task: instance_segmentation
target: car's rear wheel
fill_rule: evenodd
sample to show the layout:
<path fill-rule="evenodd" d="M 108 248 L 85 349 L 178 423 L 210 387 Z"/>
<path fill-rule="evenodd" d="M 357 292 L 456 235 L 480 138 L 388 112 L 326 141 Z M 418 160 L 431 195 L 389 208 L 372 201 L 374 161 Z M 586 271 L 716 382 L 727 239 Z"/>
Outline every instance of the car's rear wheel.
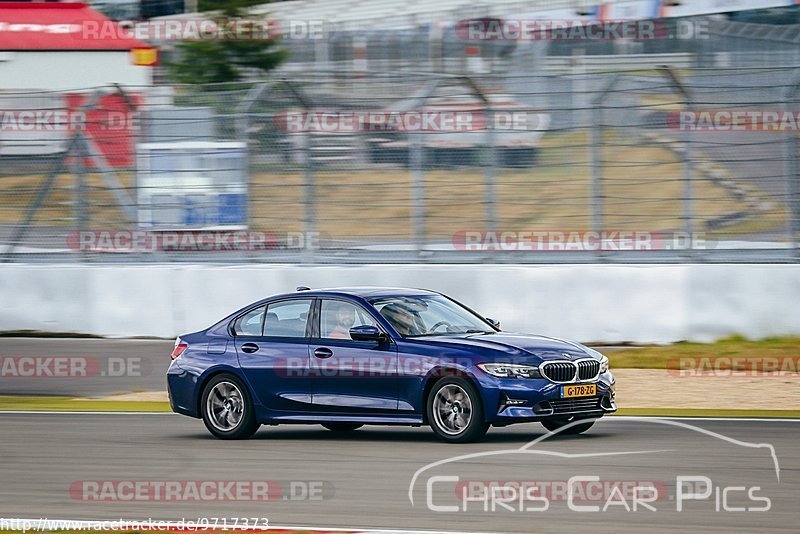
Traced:
<path fill-rule="evenodd" d="M 363 424 L 355 423 L 332 422 L 330 423 L 322 423 L 322 426 L 331 431 L 336 432 L 346 432 L 353 431 L 363 426 Z"/>
<path fill-rule="evenodd" d="M 576 435 L 585 432 L 593 426 L 594 420 L 581 423 L 580 422 L 576 423 L 576 418 L 568 418 L 546 419 L 541 421 L 544 427 L 551 432 L 555 432 L 563 428 L 565 428 L 557 433 L 564 435 Z M 571 426 L 567 427 L 570 423 L 575 423 Z"/>
<path fill-rule="evenodd" d="M 247 390 L 243 383 L 236 376 L 229 374 L 222 374 L 212 378 L 204 388 L 201 404 L 203 421 L 210 433 L 221 439 L 245 439 L 250 437 L 255 433 L 259 426 L 255 419 L 254 409 Z"/>
<path fill-rule="evenodd" d="M 474 386 L 466 378 L 442 378 L 435 383 L 427 399 L 426 407 L 428 421 L 432 429 L 441 440 L 452 443 L 464 443 L 478 440 L 484 436 L 489 426 L 485 421 L 480 397 Z"/>

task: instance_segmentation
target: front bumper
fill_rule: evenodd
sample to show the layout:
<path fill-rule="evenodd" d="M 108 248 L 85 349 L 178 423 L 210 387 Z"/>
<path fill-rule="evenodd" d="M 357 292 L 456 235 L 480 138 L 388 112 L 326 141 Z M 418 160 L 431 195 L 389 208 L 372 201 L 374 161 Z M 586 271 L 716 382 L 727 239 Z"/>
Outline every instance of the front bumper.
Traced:
<path fill-rule="evenodd" d="M 497 378 L 484 374 L 479 379 L 483 396 L 485 417 L 488 422 L 498 425 L 560 417 L 596 417 L 615 412 L 617 408 L 615 401 L 615 379 L 609 371 L 601 374 L 597 379 L 579 383 L 584 384 L 597 384 L 596 396 L 586 397 L 561 398 L 562 384 L 554 383 L 546 379 L 508 378 Z"/>

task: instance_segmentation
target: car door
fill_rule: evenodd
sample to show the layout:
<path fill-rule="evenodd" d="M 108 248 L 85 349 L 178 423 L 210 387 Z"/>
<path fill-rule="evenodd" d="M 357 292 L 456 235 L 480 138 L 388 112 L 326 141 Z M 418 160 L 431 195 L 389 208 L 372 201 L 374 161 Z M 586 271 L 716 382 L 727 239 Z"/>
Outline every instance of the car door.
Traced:
<path fill-rule="evenodd" d="M 310 320 L 313 298 L 293 298 L 276 301 L 253 309 L 240 316 L 234 323 L 235 344 L 240 365 L 259 402 L 270 410 L 290 412 L 311 410 L 311 388 L 308 373 L 308 348 L 310 329 Z"/>
<path fill-rule="evenodd" d="M 312 402 L 316 411 L 355 414 L 383 413 L 396 412 L 398 391 L 397 380 L 397 351 L 394 341 L 355 341 L 350 338 L 349 329 L 358 326 L 375 326 L 382 329 L 378 322 L 364 307 L 352 301 L 332 298 L 322 298 L 317 301 L 314 335 L 309 345 L 309 372 L 313 394 Z"/>

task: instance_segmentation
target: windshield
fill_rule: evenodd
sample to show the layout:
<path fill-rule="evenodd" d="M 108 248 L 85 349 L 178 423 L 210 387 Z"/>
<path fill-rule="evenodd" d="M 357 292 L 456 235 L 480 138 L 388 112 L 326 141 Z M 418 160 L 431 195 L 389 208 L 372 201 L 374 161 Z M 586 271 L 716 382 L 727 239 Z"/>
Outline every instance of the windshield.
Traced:
<path fill-rule="evenodd" d="M 405 337 L 416 337 L 434 335 L 476 333 L 492 333 L 496 331 L 483 320 L 462 306 L 447 298 L 439 295 L 382 297 L 369 301 L 394 328 L 401 335 Z"/>

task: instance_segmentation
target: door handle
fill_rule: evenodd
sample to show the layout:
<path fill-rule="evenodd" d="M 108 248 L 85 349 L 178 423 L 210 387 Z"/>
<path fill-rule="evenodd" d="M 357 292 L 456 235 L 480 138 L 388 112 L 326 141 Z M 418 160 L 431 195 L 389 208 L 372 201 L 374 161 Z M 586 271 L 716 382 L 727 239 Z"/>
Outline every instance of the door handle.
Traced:
<path fill-rule="evenodd" d="M 257 344 L 247 342 L 249 343 L 246 343 L 242 344 L 241 348 L 243 352 L 248 353 L 253 353 L 259 350 L 259 348 Z"/>
<path fill-rule="evenodd" d="M 314 350 L 314 354 L 317 358 L 324 359 L 329 358 L 333 355 L 333 351 L 328 348 L 322 347 Z"/>

